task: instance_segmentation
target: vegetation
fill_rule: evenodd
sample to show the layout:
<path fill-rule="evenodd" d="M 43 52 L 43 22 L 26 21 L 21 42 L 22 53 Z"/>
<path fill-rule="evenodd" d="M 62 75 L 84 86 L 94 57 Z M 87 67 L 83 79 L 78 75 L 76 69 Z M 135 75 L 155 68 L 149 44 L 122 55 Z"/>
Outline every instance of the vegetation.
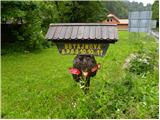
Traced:
<path fill-rule="evenodd" d="M 25 49 L 32 50 L 30 49 L 37 48 L 41 48 L 42 43 L 44 40 L 43 35 L 41 29 L 41 22 L 42 24 L 41 18 L 39 14 L 39 7 L 37 3 L 31 2 L 30 1 L 26 2 L 17 2 L 9 1 L 11 2 L 5 1 L 3 1 L 2 4 L 2 22 L 8 22 L 18 24 L 22 24 L 21 28 L 17 30 L 12 31 L 15 36 L 16 36 L 18 41 L 21 42 L 23 42 L 23 46 L 25 46 Z"/>
<path fill-rule="evenodd" d="M 153 11 L 152 15 L 152 19 L 157 20 L 157 27 L 159 27 L 159 1 L 157 0 L 155 0 L 152 6 L 152 13 Z"/>
<path fill-rule="evenodd" d="M 105 17 L 106 19 L 106 12 L 101 3 L 102 2 L 96 1 L 73 1 L 71 2 L 56 2 L 56 4 L 58 11 L 60 19 L 60 22 L 72 22 L 74 23 L 81 22 L 79 23 L 84 22 L 96 22 L 104 19 Z"/>
<path fill-rule="evenodd" d="M 115 14 L 117 17 L 122 18 L 128 18 L 128 1 L 105 1 L 104 4 L 105 7 L 109 14 L 110 13 Z"/>
<path fill-rule="evenodd" d="M 152 15 L 153 19 L 159 20 L 159 1 L 157 0 L 155 0 L 152 6 L 153 16 Z"/>
<path fill-rule="evenodd" d="M 16 42 L 22 46 L 24 46 L 24 49 L 29 51 L 42 48 L 42 47 L 47 44 L 44 42 L 44 35 L 46 34 L 48 27 L 50 23 L 61 22 L 94 22 L 99 21 L 104 18 L 106 14 L 104 9 L 100 2 L 90 1 L 71 1 L 67 2 L 63 1 L 60 2 L 56 1 L 46 1 L 42 2 L 32 1 L 2 1 L 2 23 L 6 23 L 8 22 L 11 24 L 21 24 L 21 25 L 20 29 L 13 29 L 13 30 L 9 32 L 9 34 L 13 33 L 15 37 L 16 35 Z"/>
<path fill-rule="evenodd" d="M 16 52 L 17 50 L 21 51 L 31 51 L 51 46 L 48 43 L 44 42 L 44 37 L 47 31 L 48 27 L 50 23 L 54 23 L 75 22 L 99 22 L 105 19 L 106 19 L 108 13 L 112 13 L 121 18 L 127 18 L 128 14 L 128 6 L 134 10 L 138 7 L 139 8 L 144 8 L 143 3 L 141 3 L 133 2 L 133 3 L 125 1 L 40 1 L 3 1 L 1 2 L 2 20 L 2 24 L 12 24 L 20 26 L 18 27 L 13 27 L 9 32 L 4 34 L 11 34 L 9 35 L 15 37 L 14 43 L 11 44 L 10 40 L 9 38 L 9 43 L 2 46 L 2 48 L 6 47 L 4 48 L 10 49 L 11 46 L 21 46 L 21 47 L 14 48 Z M 3 49 L 4 52 L 3 53 L 7 51 L 6 49 Z M 4 40 L 2 40 L 2 44 L 4 44 Z"/>
<path fill-rule="evenodd" d="M 155 63 L 156 63 L 153 58 L 148 55 L 147 55 L 144 53 L 134 53 L 136 54 L 131 54 L 127 60 L 126 61 L 126 65 L 125 63 L 124 68 L 128 71 L 132 73 L 136 73 L 135 74 L 144 76 L 145 75 L 149 72 L 152 73 L 154 70 Z"/>
<path fill-rule="evenodd" d="M 159 103 L 158 96 L 158 45 L 154 38 L 151 38 L 142 34 L 132 34 L 122 30 L 119 34 L 119 41 L 109 47 L 106 56 L 102 58 L 96 57 L 97 62 L 102 65 L 96 76 L 91 81 L 90 92 L 85 96 L 82 91 L 68 72 L 67 69 L 72 66 L 74 56 L 64 56 L 59 54 L 57 49 L 55 46 L 46 49 L 41 52 L 31 53 L 26 52 L 24 53 L 15 53 L 7 54 L 2 56 L 2 101 L 1 105 L 2 109 L 2 118 L 73 118 L 136 118 L 158 118 Z M 147 71 L 145 75 L 139 75 L 134 72 L 123 69 L 123 67 L 129 55 L 136 53 L 145 53 L 146 56 L 150 56 L 153 61 L 153 68 L 151 73 Z M 140 67 L 139 63 L 132 63 L 135 69 L 137 69 L 143 72 L 139 67 Z"/>
<path fill-rule="evenodd" d="M 127 6 L 130 6 L 130 10 L 142 10 L 147 9 L 151 6 L 144 7 L 142 3 L 133 2 L 133 4 L 126 1 L 118 1 L 116 2 L 110 1 L 42 1 L 1 1 L 1 18 L 2 24 L 13 25 L 15 26 L 9 32 L 9 36 L 16 36 L 15 41 L 11 40 L 7 45 L 2 42 L 2 92 L 1 96 L 2 100 L 1 107 L 1 118 L 82 118 L 152 118 L 158 118 L 158 109 L 159 105 L 158 94 L 158 45 L 154 38 L 149 37 L 144 34 L 129 33 L 126 31 L 119 32 L 119 41 L 113 45 L 110 45 L 106 56 L 102 58 L 98 57 L 95 59 L 102 65 L 96 76 L 91 81 L 90 90 L 88 94 L 84 95 L 83 92 L 72 78 L 67 69 L 72 66 L 74 55 L 66 56 L 60 55 L 55 45 L 48 49 L 47 47 L 51 45 L 45 42 L 44 37 L 50 23 L 67 22 L 99 22 L 104 19 L 108 13 L 112 12 L 117 16 L 121 18 L 126 18 L 128 15 Z M 158 20 L 157 15 L 157 4 L 156 0 L 153 6 L 153 17 Z M 33 51 L 42 48 L 46 48 L 42 51 Z M 133 55 L 136 57 L 129 57 Z"/>
<path fill-rule="evenodd" d="M 145 7 L 142 2 L 138 3 L 140 2 L 134 2 L 136 1 L 131 2 L 127 1 L 123 0 L 125 1 L 107 1 L 103 2 L 104 7 L 105 7 L 108 12 L 106 13 L 110 13 L 114 14 L 120 18 L 128 18 L 128 15 L 129 11 L 138 11 L 147 10 L 151 10 L 151 4 L 147 4 Z"/>
<path fill-rule="evenodd" d="M 142 2 L 138 3 L 139 2 L 133 2 L 135 1 L 131 2 L 128 2 L 128 5 L 129 11 L 147 11 L 145 10 L 149 11 L 148 10 L 150 11 L 152 6 L 151 4 L 147 4 L 145 7 Z"/>

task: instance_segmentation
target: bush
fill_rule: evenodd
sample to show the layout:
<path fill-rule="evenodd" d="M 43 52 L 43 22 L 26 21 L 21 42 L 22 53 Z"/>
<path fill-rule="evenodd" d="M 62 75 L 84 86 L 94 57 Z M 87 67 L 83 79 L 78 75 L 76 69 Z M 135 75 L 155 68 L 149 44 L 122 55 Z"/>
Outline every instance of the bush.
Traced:
<path fill-rule="evenodd" d="M 147 55 L 144 53 L 137 53 L 135 54 L 131 54 L 126 60 L 126 62 L 123 67 L 124 68 L 130 72 L 134 73 L 138 75 L 144 75 L 149 72 L 150 73 L 152 73 L 154 70 L 154 64 L 155 64 L 151 57 Z"/>
<path fill-rule="evenodd" d="M 51 18 L 47 18 L 51 16 L 50 13 L 49 13 L 45 11 L 52 7 L 53 7 L 53 3 L 49 2 L 48 1 L 48 5 L 45 6 L 43 5 L 46 3 L 42 2 L 25 1 L 8 1 L 10 2 L 3 1 L 2 4 L 2 23 L 6 24 L 6 22 L 9 22 L 9 24 L 17 26 L 21 26 L 17 29 L 18 28 L 15 28 L 9 31 L 9 35 L 12 32 L 15 37 L 14 43 L 18 45 L 18 44 L 22 46 L 24 50 L 30 51 L 42 49 L 44 47 L 49 46 L 49 44 L 46 44 L 44 38 L 45 33 L 46 35 L 46 29 L 48 28 L 49 22 L 53 21 L 54 20 L 52 16 Z M 47 23 L 45 19 L 49 19 L 49 21 Z M 49 4 L 51 7 L 47 8 Z M 54 12 L 50 12 L 53 14 L 54 14 Z M 15 49 L 17 52 L 16 48 Z"/>
<path fill-rule="evenodd" d="M 159 72 L 155 73 L 146 75 L 145 79 L 140 76 L 138 76 L 129 72 L 127 72 L 125 76 L 120 78 L 115 81 L 109 80 L 106 82 L 104 82 L 104 86 L 99 89 L 97 89 L 91 93 L 88 94 L 84 96 L 83 95 L 78 98 L 74 98 L 73 102 L 72 100 L 72 109 L 65 111 L 64 110 L 65 114 L 62 118 L 91 119 L 108 119 L 106 118 L 113 119 L 118 119 L 122 118 L 127 119 L 132 118 L 136 119 L 143 118 L 158 118 L 158 90 L 156 85 L 155 87 L 155 80 L 157 85 L 158 82 L 154 76 Z M 65 104 L 64 107 L 68 106 L 68 108 L 71 107 Z M 150 81 L 150 80 L 152 76 L 152 81 Z"/>

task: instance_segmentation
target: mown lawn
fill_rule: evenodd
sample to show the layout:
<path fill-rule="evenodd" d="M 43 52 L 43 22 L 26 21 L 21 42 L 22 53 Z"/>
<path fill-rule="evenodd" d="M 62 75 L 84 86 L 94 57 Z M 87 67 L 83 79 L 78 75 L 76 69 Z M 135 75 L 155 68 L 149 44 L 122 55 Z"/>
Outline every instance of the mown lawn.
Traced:
<path fill-rule="evenodd" d="M 158 118 L 158 78 L 158 64 L 154 69 L 153 73 L 149 73 L 145 76 L 141 76 L 125 71 L 122 67 L 125 62 L 125 59 L 132 53 L 139 51 L 144 51 L 152 54 L 157 62 L 158 60 L 158 45 L 154 38 L 145 37 L 132 34 L 128 37 L 129 33 L 125 31 L 121 31 L 119 34 L 119 40 L 117 43 L 110 45 L 110 46 L 105 57 L 96 57 L 97 62 L 102 64 L 102 66 L 98 73 L 91 81 L 90 92 L 85 96 L 77 84 L 73 81 L 72 77 L 68 72 L 68 68 L 72 66 L 74 56 L 63 56 L 59 54 L 56 47 L 49 48 L 37 53 L 15 53 L 2 55 L 1 64 L 2 68 L 1 73 L 2 83 L 1 104 L 1 117 L 4 118 L 98 118 Z"/>

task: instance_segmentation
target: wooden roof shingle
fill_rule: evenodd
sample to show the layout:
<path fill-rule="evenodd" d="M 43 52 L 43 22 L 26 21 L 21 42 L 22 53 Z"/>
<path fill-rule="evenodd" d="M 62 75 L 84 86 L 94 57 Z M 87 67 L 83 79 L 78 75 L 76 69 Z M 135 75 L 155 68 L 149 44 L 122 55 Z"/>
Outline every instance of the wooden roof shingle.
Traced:
<path fill-rule="evenodd" d="M 111 24 L 95 23 L 58 23 L 54 24 L 50 24 L 48 31 L 45 37 L 45 39 L 52 40 L 53 42 L 60 41 L 68 41 L 83 40 L 87 41 L 90 40 L 110 42 L 115 42 L 119 39 L 118 38 L 117 28 L 115 24 Z"/>

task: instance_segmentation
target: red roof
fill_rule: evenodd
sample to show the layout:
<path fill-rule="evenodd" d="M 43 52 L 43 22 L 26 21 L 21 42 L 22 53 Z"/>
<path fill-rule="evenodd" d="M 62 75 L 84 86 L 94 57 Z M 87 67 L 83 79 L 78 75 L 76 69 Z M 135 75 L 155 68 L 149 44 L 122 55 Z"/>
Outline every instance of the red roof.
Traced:
<path fill-rule="evenodd" d="M 119 23 L 117 24 L 128 24 L 128 19 L 120 19 L 113 14 L 109 14 L 109 15 L 106 16 L 108 17 L 112 17 L 116 19 Z"/>

